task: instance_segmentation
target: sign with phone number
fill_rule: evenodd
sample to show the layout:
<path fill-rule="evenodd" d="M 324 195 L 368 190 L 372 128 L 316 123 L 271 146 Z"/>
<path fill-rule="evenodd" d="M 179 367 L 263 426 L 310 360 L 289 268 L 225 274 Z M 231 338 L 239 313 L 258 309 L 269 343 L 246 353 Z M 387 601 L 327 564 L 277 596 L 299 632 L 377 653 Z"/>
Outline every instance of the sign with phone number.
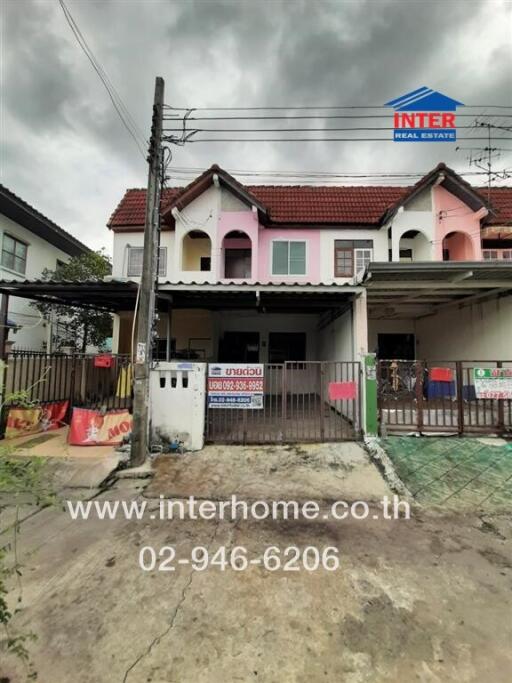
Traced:
<path fill-rule="evenodd" d="M 475 394 L 477 399 L 485 399 L 512 400 L 512 368 L 474 368 L 473 373 L 473 377 L 475 389 Z"/>
<path fill-rule="evenodd" d="M 208 371 L 208 408 L 251 409 L 262 409 L 264 392 L 264 364 L 210 364 Z"/>

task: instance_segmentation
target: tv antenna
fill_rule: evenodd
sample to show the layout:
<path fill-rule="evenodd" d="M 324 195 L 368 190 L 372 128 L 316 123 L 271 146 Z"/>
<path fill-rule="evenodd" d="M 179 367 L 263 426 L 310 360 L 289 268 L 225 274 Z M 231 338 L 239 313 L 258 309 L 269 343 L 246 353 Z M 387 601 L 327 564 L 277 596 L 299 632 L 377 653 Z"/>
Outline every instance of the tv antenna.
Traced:
<path fill-rule="evenodd" d="M 456 147 L 456 151 L 463 150 L 471 152 L 468 157 L 469 165 L 481 169 L 487 177 L 487 198 L 490 203 L 490 198 L 492 181 L 496 179 L 508 179 L 512 174 L 506 169 L 499 171 L 493 170 L 493 162 L 501 157 L 502 152 L 511 151 L 493 145 L 492 134 L 493 129 L 512 131 L 512 127 L 501 126 L 485 121 L 475 119 L 473 126 L 474 129 L 481 128 L 487 129 L 487 145 L 482 147 Z"/>

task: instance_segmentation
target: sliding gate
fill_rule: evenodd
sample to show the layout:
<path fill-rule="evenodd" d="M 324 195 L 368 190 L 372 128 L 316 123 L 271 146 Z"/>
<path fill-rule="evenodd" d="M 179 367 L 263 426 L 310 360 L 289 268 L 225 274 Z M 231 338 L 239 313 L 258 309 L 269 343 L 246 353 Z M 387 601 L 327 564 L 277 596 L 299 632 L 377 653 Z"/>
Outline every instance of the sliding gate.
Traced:
<path fill-rule="evenodd" d="M 261 408 L 223 408 L 207 406 L 206 440 L 211 442 L 248 444 L 314 442 L 352 440 L 360 436 L 360 364 L 356 362 L 331 362 L 309 361 L 264 365 L 263 399 Z"/>

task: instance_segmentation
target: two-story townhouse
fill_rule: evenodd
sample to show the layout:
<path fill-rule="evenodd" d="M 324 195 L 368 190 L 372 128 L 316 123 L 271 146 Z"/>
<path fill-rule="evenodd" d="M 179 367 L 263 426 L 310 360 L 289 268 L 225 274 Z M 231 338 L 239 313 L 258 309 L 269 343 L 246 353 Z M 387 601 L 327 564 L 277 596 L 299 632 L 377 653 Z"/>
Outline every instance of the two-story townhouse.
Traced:
<path fill-rule="evenodd" d="M 508 256 L 512 218 L 511 188 L 492 188 L 490 202 L 484 190 L 474 188 L 442 163 L 412 187 L 377 187 L 245 186 L 215 165 L 184 188 L 166 188 L 162 198 L 162 224 L 159 275 L 160 314 L 157 348 L 158 357 L 276 363 L 285 360 L 357 360 L 362 351 L 375 350 L 382 356 L 424 357 L 432 351 L 432 332 L 436 327 L 435 313 L 466 316 L 461 303 L 480 307 L 491 298 L 500 313 L 489 321 L 495 337 L 503 338 L 509 319 Z M 141 274 L 145 190 L 128 190 L 108 222 L 114 236 L 113 278 L 137 281 Z M 113 346 L 121 352 L 130 351 L 133 315 L 130 309 L 116 315 Z M 483 358 L 502 353 L 501 341 L 490 347 L 485 340 L 490 333 L 487 328 L 474 349 Z M 463 352 L 459 325 L 444 326 L 451 341 L 450 355 Z M 484 282 L 480 274 L 499 267 L 501 276 Z M 416 282 L 406 281 L 411 265 Z M 382 267 L 391 268 L 389 284 Z M 461 267 L 462 263 L 473 263 L 473 269 Z M 380 268 L 378 285 L 374 270 Z M 447 282 L 439 283 L 441 271 Z M 435 277 L 427 268 L 437 269 Z"/>
<path fill-rule="evenodd" d="M 13 282 L 20 282 L 39 278 L 45 269 L 55 270 L 59 263 L 67 262 L 70 258 L 89 252 L 89 248 L 5 187 L 0 184 L 0 271 L 1 279 Z M 25 349 L 37 351 L 49 350 L 52 333 L 52 322 L 44 320 L 25 298 L 11 297 L 8 306 L 9 331 L 8 340 L 13 343 L 13 349 Z"/>
<path fill-rule="evenodd" d="M 159 356 L 185 357 L 224 361 L 271 362 L 317 360 L 331 355 L 333 342 L 340 349 L 339 360 L 352 360 L 365 348 L 367 335 L 364 291 L 354 275 L 363 273 L 375 250 L 384 259 L 387 253 L 387 236 L 376 223 L 377 218 L 398 195 L 396 188 L 383 188 L 369 218 L 361 208 L 367 188 L 356 188 L 362 199 L 354 201 L 354 188 L 331 188 L 244 186 L 215 165 L 186 188 L 172 188 L 164 190 L 159 275 L 159 297 L 168 295 L 173 312 L 168 316 L 163 310 L 159 324 Z M 141 274 L 145 191 L 129 189 L 108 223 L 114 234 L 113 278 L 137 279 Z M 114 328 L 114 343 L 121 352 L 128 352 L 131 341 L 132 313 L 121 314 Z"/>
<path fill-rule="evenodd" d="M 223 411 L 208 410 L 207 438 L 226 440 L 315 440 L 353 438 L 360 426 L 365 388 L 357 361 L 370 350 L 385 359 L 423 359 L 427 365 L 389 362 L 377 366 L 413 369 L 400 380 L 409 397 L 414 387 L 423 387 L 415 372 L 435 361 L 451 361 L 434 366 L 453 373 L 453 361 L 509 361 L 512 332 L 512 265 L 507 258 L 512 222 L 512 188 L 485 190 L 474 188 L 442 163 L 411 187 L 331 187 L 245 186 L 215 165 L 186 187 L 165 189 L 162 198 L 154 356 L 161 389 L 170 371 L 170 388 L 188 389 L 187 373 L 195 367 L 189 360 L 209 361 L 212 373 L 218 363 L 265 363 L 265 411 L 234 411 L 229 420 Z M 102 281 L 41 283 L 36 280 L 0 282 L 0 293 L 107 310 L 114 314 L 113 352 L 132 355 L 144 240 L 145 190 L 128 190 L 108 222 L 114 238 L 113 275 Z M 379 392 L 396 383 L 389 372 L 379 383 Z M 180 360 L 173 370 L 158 367 L 161 360 Z M 459 395 L 469 392 L 472 382 L 466 378 Z M 394 394 L 389 414 L 397 411 Z M 443 390 L 453 391 L 451 379 Z M 459 362 L 456 381 L 462 381 Z"/>
<path fill-rule="evenodd" d="M 365 277 L 368 307 L 368 348 L 382 358 L 427 358 L 432 361 L 445 359 L 480 360 L 510 357 L 510 339 L 512 335 L 512 305 L 510 275 L 512 268 L 512 187 L 474 188 L 446 165 L 441 163 L 411 188 L 407 188 L 382 218 L 383 229 L 387 231 L 389 243 L 389 263 L 372 263 Z"/>

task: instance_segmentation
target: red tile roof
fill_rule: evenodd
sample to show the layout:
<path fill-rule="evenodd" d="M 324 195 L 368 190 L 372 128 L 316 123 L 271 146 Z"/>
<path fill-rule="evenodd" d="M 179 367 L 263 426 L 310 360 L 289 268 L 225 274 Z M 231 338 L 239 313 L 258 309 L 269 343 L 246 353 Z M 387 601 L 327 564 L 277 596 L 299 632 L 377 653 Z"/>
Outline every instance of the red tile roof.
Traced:
<path fill-rule="evenodd" d="M 384 213 L 410 191 L 410 187 L 376 186 L 286 186 L 244 185 L 243 187 L 267 208 L 270 222 L 281 224 L 321 224 L 378 225 Z M 110 218 L 108 226 L 115 230 L 129 230 L 144 225 L 146 191 L 142 189 L 128 189 Z M 512 225 L 512 187 L 491 188 L 491 203 L 496 215 L 489 215 L 486 225 Z M 183 192 L 184 188 L 174 187 L 164 189 L 162 197 L 162 209 L 168 206 Z M 487 190 L 483 188 L 475 188 L 485 201 L 487 199 Z"/>
<path fill-rule="evenodd" d="M 494 187 L 496 188 L 491 188 L 490 195 L 491 204 L 496 215 L 491 215 L 487 218 L 486 223 L 488 225 L 512 225 L 512 187 Z M 479 188 L 478 192 L 485 199 L 487 199 L 487 188 Z"/>
<path fill-rule="evenodd" d="M 247 190 L 263 203 L 267 207 L 271 221 L 278 223 L 312 223 L 377 224 L 386 209 L 399 200 L 407 190 L 407 187 L 375 186 L 247 186 Z"/>
<path fill-rule="evenodd" d="M 112 214 L 107 225 L 112 228 L 121 227 L 134 227 L 143 226 L 145 221 L 146 189 L 135 188 L 126 190 L 125 194 Z M 180 187 L 173 187 L 163 189 L 161 205 L 165 206 L 169 203 L 184 189 Z"/>

